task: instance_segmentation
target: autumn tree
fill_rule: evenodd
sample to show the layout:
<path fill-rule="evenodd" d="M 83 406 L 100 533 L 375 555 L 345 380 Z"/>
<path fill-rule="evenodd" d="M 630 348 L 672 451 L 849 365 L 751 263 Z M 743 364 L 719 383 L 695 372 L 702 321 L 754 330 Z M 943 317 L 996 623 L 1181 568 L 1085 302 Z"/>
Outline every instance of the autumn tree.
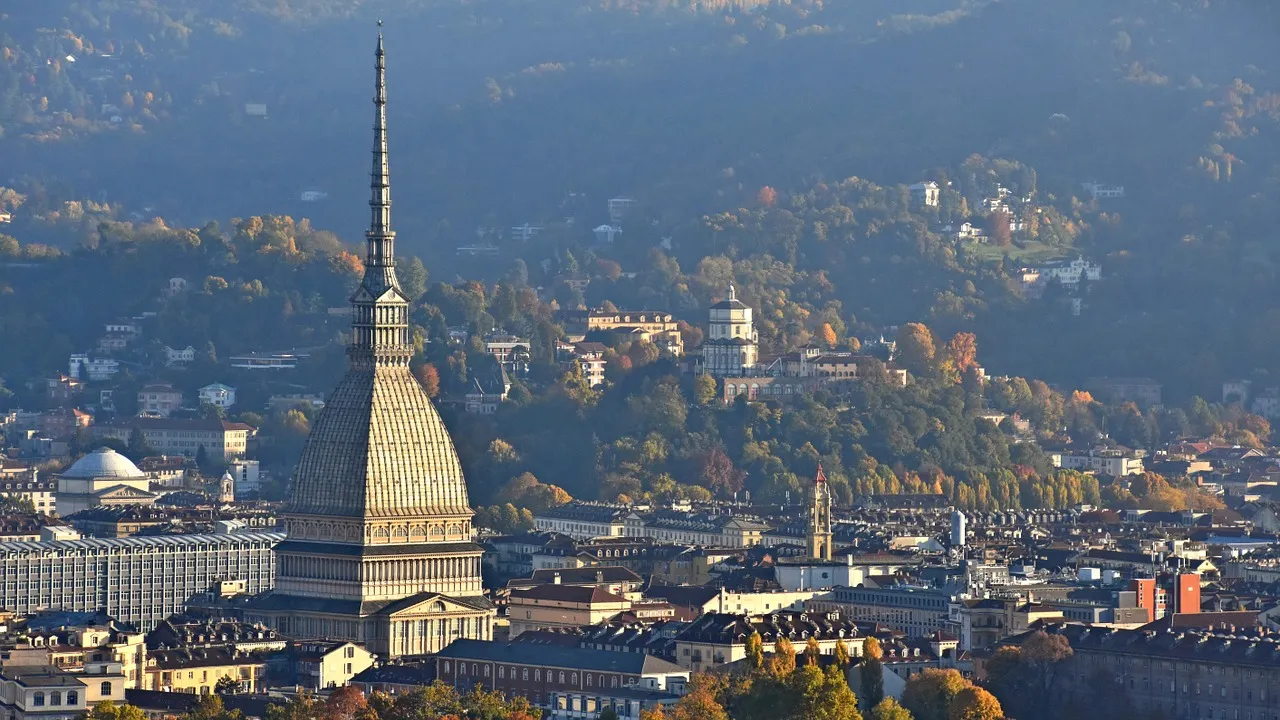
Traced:
<path fill-rule="evenodd" d="M 753 671 L 763 671 L 764 663 L 763 641 L 758 632 L 754 632 L 747 638 L 745 644 L 746 660 Z"/>
<path fill-rule="evenodd" d="M 818 642 L 815 637 L 811 636 L 806 640 L 805 659 L 805 664 L 809 666 L 818 666 L 821 654 L 821 650 Z"/>
<path fill-rule="evenodd" d="M 127 704 L 118 705 L 108 700 L 96 704 L 84 717 L 88 720 L 145 720 L 145 715 L 138 707 Z"/>
<path fill-rule="evenodd" d="M 837 665 L 843 669 L 848 667 L 852 663 L 852 658 L 848 649 L 842 639 L 837 641 L 834 651 L 834 655 Z"/>
<path fill-rule="evenodd" d="M 859 671 L 861 683 L 860 692 L 860 699 L 864 708 L 871 708 L 880 703 L 884 696 L 883 666 L 882 661 L 883 652 L 878 639 L 870 636 L 864 641 L 862 659 Z"/>
<path fill-rule="evenodd" d="M 415 375 L 423 389 L 429 397 L 435 398 L 439 395 L 440 377 L 439 373 L 434 364 L 426 363 L 416 368 Z"/>
<path fill-rule="evenodd" d="M 911 713 L 905 708 L 899 704 L 897 700 L 891 697 L 884 697 L 872 710 L 870 716 L 872 720 L 913 720 Z"/>
<path fill-rule="evenodd" d="M 936 352 L 934 339 L 928 327 L 919 323 L 907 323 L 897 335 L 895 360 L 913 374 L 920 376 L 928 375 L 932 370 Z"/>
<path fill-rule="evenodd" d="M 986 690 L 980 687 L 971 685 L 958 691 L 951 701 L 948 708 L 947 720 L 999 720 L 1005 716 L 998 700 Z"/>
<path fill-rule="evenodd" d="M 955 669 L 926 669 L 922 673 L 912 676 L 907 682 L 901 700 L 902 705 L 918 720 L 948 720 L 950 703 L 959 691 L 970 685 Z"/>
<path fill-rule="evenodd" d="M 788 639 L 780 636 L 775 642 L 773 656 L 771 660 L 771 671 L 774 676 L 787 676 L 796 669 L 796 651 Z"/>
<path fill-rule="evenodd" d="M 701 373 L 694 376 L 693 382 L 694 394 L 694 399 L 697 404 L 704 407 L 711 405 L 716 400 L 718 387 L 716 379 L 708 373 Z"/>
<path fill-rule="evenodd" d="M 977 350 L 976 337 L 973 333 L 961 332 L 956 334 L 948 341 L 946 353 L 958 373 L 962 376 L 967 372 L 977 366 Z"/>
<path fill-rule="evenodd" d="M 819 329 L 819 336 L 828 349 L 834 348 L 838 340 L 837 335 L 835 331 L 830 323 L 823 323 Z"/>
<path fill-rule="evenodd" d="M 717 699 L 718 694 L 724 687 L 723 681 L 707 674 L 695 674 L 687 685 L 686 694 L 673 706 L 670 716 L 673 720 L 729 720 L 729 716 Z"/>
<path fill-rule="evenodd" d="M 1009 247 L 1012 243 L 1011 219 L 1008 213 L 1001 211 L 997 211 L 990 214 L 987 218 L 987 223 L 989 235 L 993 243 L 1001 247 Z"/>
<path fill-rule="evenodd" d="M 776 204 L 778 192 L 771 186 L 762 186 L 757 194 L 757 200 L 762 207 L 771 208 Z"/>

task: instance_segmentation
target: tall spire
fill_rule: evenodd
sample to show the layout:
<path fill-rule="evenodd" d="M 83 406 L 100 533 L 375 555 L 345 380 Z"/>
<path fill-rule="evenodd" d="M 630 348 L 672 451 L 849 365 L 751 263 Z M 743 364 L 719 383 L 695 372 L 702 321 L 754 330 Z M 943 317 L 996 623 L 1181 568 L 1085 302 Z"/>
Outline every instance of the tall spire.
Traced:
<path fill-rule="evenodd" d="M 382 33 L 380 29 L 376 54 L 375 118 L 371 178 L 371 221 L 366 236 L 367 246 L 364 278 L 352 299 L 353 313 L 353 332 L 349 355 L 354 366 L 363 368 L 392 365 L 406 366 L 413 351 L 408 341 L 408 301 L 399 285 L 395 271 L 394 237 L 390 222 L 390 188 L 386 117 L 385 56 Z"/>
<path fill-rule="evenodd" d="M 391 229 L 390 210 L 391 206 L 386 116 L 386 69 L 383 36 L 380 28 L 376 53 L 376 83 L 374 100 L 375 108 L 374 139 L 372 153 L 371 186 L 371 223 L 366 235 L 368 242 L 366 265 L 394 265 L 394 233 Z"/>

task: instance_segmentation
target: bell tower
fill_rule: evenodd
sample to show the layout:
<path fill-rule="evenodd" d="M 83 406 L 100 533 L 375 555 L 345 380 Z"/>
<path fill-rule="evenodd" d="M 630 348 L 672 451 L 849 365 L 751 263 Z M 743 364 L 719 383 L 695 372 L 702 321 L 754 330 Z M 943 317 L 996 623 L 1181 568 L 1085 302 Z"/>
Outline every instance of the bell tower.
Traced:
<path fill-rule="evenodd" d="M 833 556 L 832 503 L 830 488 L 820 463 L 809 496 L 809 510 L 808 529 L 806 538 L 809 555 L 812 559 L 831 560 Z"/>

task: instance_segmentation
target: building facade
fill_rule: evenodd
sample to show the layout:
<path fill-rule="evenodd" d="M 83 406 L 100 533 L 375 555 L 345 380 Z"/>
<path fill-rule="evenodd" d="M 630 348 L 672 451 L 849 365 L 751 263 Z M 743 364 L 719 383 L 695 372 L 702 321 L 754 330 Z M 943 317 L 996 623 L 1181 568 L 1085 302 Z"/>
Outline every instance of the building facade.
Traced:
<path fill-rule="evenodd" d="M 280 532 L 184 535 L 39 542 L 7 542 L 0 545 L 0 606 L 23 616 L 46 610 L 81 612 L 103 611 L 111 617 L 146 631 L 165 618 L 181 611 L 190 598 L 209 591 L 221 581 L 242 580 L 248 592 L 260 592 L 273 586 L 275 570 L 271 549 L 284 537 Z"/>
<path fill-rule="evenodd" d="M 278 574 L 274 590 L 257 598 L 245 615 L 290 636 L 352 641 L 390 658 L 435 653 L 459 639 L 490 640 L 495 610 L 483 594 L 481 579 L 482 549 L 473 539 L 466 483 L 454 445 L 434 405 L 410 370 L 409 302 L 396 277 L 386 127 L 385 57 L 380 33 L 376 56 L 375 115 L 369 229 L 366 234 L 365 274 L 352 299 L 352 326 L 347 373 L 330 395 L 309 436 L 296 469 L 284 515 L 288 538 L 276 548 Z"/>
<path fill-rule="evenodd" d="M 949 626 L 949 610 L 951 599 L 946 593 L 930 589 L 913 587 L 881 588 L 855 587 L 839 587 L 823 598 L 817 598 L 806 603 L 806 608 L 816 612 L 839 612 L 841 616 L 851 621 L 879 623 L 904 631 L 910 638 L 926 637 Z"/>
<path fill-rule="evenodd" d="M 709 313 L 709 333 L 702 346 L 701 364 L 703 370 L 717 377 L 736 377 L 750 374 L 758 362 L 759 343 L 758 334 L 754 326 L 752 308 L 737 299 L 734 287 L 730 284 L 727 298 L 711 306 Z"/>

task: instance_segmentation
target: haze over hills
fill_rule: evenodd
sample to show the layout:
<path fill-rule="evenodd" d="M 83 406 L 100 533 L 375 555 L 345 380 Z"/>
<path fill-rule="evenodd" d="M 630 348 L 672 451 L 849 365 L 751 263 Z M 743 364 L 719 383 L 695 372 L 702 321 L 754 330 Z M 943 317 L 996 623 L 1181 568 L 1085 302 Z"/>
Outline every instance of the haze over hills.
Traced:
<path fill-rule="evenodd" d="M 1280 112 L 1270 40 L 1277 10 L 1250 2 L 1149 0 L 1063 2 L 927 0 L 844 3 L 565 3 L 129 2 L 83 3 L 58 0 L 9 11 L 0 98 L 0 148 L 21 174 L 11 178 L 36 213 L 73 198 L 120 202 L 122 214 L 163 215 L 173 225 L 268 213 L 303 215 L 349 239 L 361 232 L 365 148 L 359 133 L 368 124 L 365 48 L 372 19 L 388 19 L 397 226 L 405 249 L 426 258 L 435 278 L 497 278 L 517 255 L 530 267 L 590 245 L 607 197 L 633 195 L 651 223 L 632 224 L 608 252 L 627 272 L 652 270 L 649 250 L 671 236 L 673 257 L 691 271 L 706 256 L 777 258 L 800 274 L 825 269 L 845 310 L 869 326 L 925 319 L 947 329 L 975 328 L 998 366 L 1072 382 L 1100 371 L 1152 375 L 1209 395 L 1222 375 L 1271 368 L 1267 309 L 1280 307 L 1274 265 L 1277 122 Z M 991 253 L 945 242 L 933 227 L 887 222 L 874 209 L 900 185 L 928 177 L 962 182 L 972 204 L 991 173 L 1062 217 L 1042 244 Z M 1106 263 L 1106 280 L 1095 286 L 1084 321 L 1050 317 L 1007 290 L 1021 259 L 1082 254 Z M 812 230 L 824 200 L 790 201 L 853 176 L 873 183 L 841 199 L 858 216 L 836 245 Z M 505 247 L 501 263 L 454 257 L 453 248 L 473 241 L 476 226 L 505 228 L 526 222 L 549 227 L 538 243 Z M 755 240 L 713 230 L 718 212 L 742 221 L 764 185 L 777 189 L 778 208 L 760 214 Z M 643 295 L 638 288 L 588 291 L 588 299 L 642 300 L 691 314 L 704 297 Z M 1124 204 L 1092 204 L 1079 185 L 1091 179 L 1127 188 Z M 86 239 L 30 227 L 24 240 L 72 244 Z M 1191 364 L 1171 360 L 1170 349 L 1213 347 Z M 266 104 L 267 119 L 246 115 L 245 104 Z M 329 194 L 322 203 L 300 201 L 308 188 Z M 1068 349 L 1026 339 L 1058 337 Z M 1190 284 L 1205 290 L 1194 298 L 1180 289 Z M 576 227 L 556 224 L 572 213 Z"/>

